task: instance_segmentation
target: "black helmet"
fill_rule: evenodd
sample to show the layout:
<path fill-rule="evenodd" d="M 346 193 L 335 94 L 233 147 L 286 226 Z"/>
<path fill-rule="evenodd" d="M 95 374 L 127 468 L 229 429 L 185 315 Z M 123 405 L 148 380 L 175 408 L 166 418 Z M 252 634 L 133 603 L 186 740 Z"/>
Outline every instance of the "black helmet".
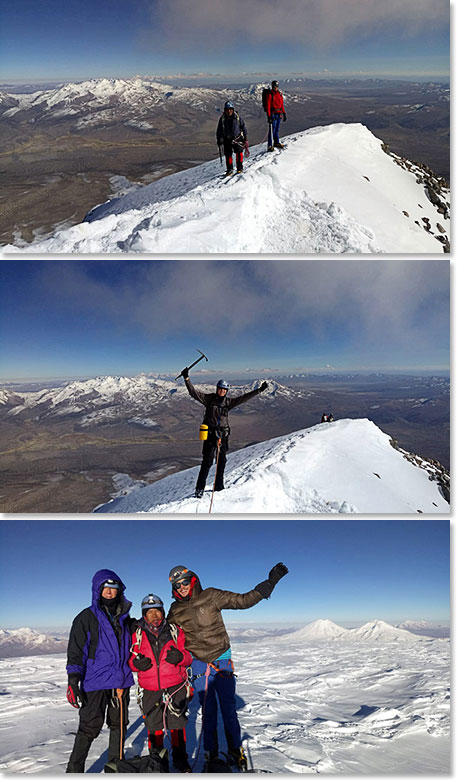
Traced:
<path fill-rule="evenodd" d="M 169 576 L 169 580 L 173 587 L 179 582 L 186 579 L 191 579 L 193 573 L 189 569 L 181 565 L 173 567 L 170 571 Z"/>
<path fill-rule="evenodd" d="M 274 89 L 274 87 L 279 87 L 279 84 L 277 80 L 273 80 L 271 83 L 271 85 Z"/>
<path fill-rule="evenodd" d="M 230 386 L 228 382 L 226 380 L 220 379 L 217 383 L 217 388 L 221 388 L 227 390 L 227 392 Z"/>
<path fill-rule="evenodd" d="M 230 109 L 234 109 L 234 106 L 233 102 L 227 100 L 224 106 L 224 110 Z"/>

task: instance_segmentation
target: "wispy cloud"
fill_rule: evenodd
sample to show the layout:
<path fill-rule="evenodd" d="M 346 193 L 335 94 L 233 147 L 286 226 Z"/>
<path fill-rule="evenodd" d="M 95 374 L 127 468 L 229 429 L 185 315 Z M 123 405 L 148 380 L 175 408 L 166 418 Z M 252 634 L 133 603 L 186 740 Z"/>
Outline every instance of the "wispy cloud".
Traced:
<path fill-rule="evenodd" d="M 230 51 L 230 40 L 250 42 L 254 44 L 286 43 L 316 48 L 326 48 L 356 39 L 360 41 L 372 36 L 387 33 L 406 38 L 425 32 L 433 32 L 449 25 L 449 3 L 444 0 L 348 0 L 232 0 L 229 4 L 224 0 L 154 0 L 150 7 L 151 19 L 167 45 L 178 43 L 188 50 L 199 44 L 212 49 L 222 46 L 225 52 Z"/>
<path fill-rule="evenodd" d="M 100 317 L 118 330 L 134 325 L 152 338 L 161 337 L 176 338 L 191 331 L 210 334 L 212 338 L 237 338 L 257 336 L 261 341 L 270 333 L 290 333 L 294 338 L 305 329 L 319 340 L 339 331 L 346 333 L 349 342 L 410 345 L 414 348 L 445 344 L 449 333 L 449 261 L 387 261 L 324 260 L 302 261 L 212 261 L 125 262 L 125 274 L 116 275 L 92 273 L 90 263 L 54 262 L 43 264 L 39 294 L 70 311 L 85 324 L 89 318 Z M 111 264 L 105 261 L 102 267 L 107 269 Z"/>

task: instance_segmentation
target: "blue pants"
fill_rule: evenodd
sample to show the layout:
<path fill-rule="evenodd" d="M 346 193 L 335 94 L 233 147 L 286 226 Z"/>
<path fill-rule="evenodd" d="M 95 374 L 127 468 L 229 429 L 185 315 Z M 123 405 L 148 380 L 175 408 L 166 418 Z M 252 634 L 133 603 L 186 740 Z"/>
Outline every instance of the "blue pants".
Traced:
<path fill-rule="evenodd" d="M 281 114 L 272 114 L 272 122 L 269 126 L 268 135 L 268 146 L 272 146 L 274 142 L 275 143 L 279 143 L 279 130 L 281 119 Z M 273 142 L 272 139 L 272 133 L 273 135 Z"/>
<path fill-rule="evenodd" d="M 217 698 L 221 711 L 225 733 L 229 749 L 238 749 L 241 745 L 241 730 L 236 711 L 235 694 L 235 680 L 231 659 L 225 659 L 214 662 L 213 666 L 209 667 L 209 677 L 205 676 L 208 664 L 194 658 L 192 665 L 193 676 L 202 675 L 193 680 L 194 689 L 198 694 L 200 703 L 202 707 L 203 733 L 203 739 L 204 751 L 218 751 L 217 728 Z M 212 667 L 218 667 L 218 671 Z"/>

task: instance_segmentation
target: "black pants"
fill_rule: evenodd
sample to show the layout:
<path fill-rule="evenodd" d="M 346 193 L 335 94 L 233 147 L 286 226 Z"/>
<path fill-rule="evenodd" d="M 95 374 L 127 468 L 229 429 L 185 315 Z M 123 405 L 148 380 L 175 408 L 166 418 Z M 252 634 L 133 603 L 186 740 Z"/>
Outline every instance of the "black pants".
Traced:
<path fill-rule="evenodd" d="M 243 147 L 239 143 L 235 142 L 230 138 L 224 138 L 224 153 L 226 161 L 227 170 L 233 170 L 233 152 L 235 151 L 236 156 L 237 170 L 242 169 L 243 165 Z"/>
<path fill-rule="evenodd" d="M 142 708 L 147 728 L 149 732 L 155 732 L 163 729 L 164 721 L 164 710 L 165 712 L 165 724 L 168 730 L 177 729 L 184 729 L 187 723 L 186 711 L 187 707 L 187 695 L 186 686 L 180 683 L 165 690 L 172 695 L 175 691 L 179 691 L 172 698 L 172 709 L 165 707 L 162 695 L 164 690 L 156 691 L 144 690 L 142 700 Z"/>
<path fill-rule="evenodd" d="M 92 691 L 86 692 L 87 700 L 79 711 L 79 726 L 71 756 L 67 768 L 67 772 L 84 772 L 84 765 L 92 742 L 100 733 L 106 718 L 106 722 L 110 730 L 108 753 L 108 760 L 119 758 L 121 753 L 121 706 L 113 706 L 113 690 Z M 123 725 L 122 756 L 128 722 L 129 689 L 124 689 L 122 699 L 122 719 Z"/>
<path fill-rule="evenodd" d="M 196 490 L 204 490 L 208 474 L 217 453 L 217 447 L 218 437 L 215 431 L 209 431 L 208 438 L 203 444 L 202 454 L 203 458 L 196 486 Z M 229 447 L 229 434 L 221 436 L 221 443 L 219 452 L 218 463 L 216 474 L 215 489 L 221 489 L 225 486 L 223 480 L 226 461 L 226 454 Z"/>

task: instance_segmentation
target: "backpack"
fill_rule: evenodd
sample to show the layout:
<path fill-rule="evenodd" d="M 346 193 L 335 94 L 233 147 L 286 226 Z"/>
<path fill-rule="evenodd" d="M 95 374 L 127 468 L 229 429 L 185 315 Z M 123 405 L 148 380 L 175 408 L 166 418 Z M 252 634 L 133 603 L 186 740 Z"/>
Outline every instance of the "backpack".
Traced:
<path fill-rule="evenodd" d="M 104 773 L 144 773 L 167 772 L 166 768 L 165 757 L 160 755 L 157 750 L 153 755 L 141 756 L 137 756 L 127 759 L 115 759 L 107 763 L 104 768 Z"/>
<path fill-rule="evenodd" d="M 262 93 L 262 103 L 263 109 L 266 113 L 267 111 L 267 105 L 268 97 L 271 93 L 271 89 L 269 88 L 263 88 Z"/>

